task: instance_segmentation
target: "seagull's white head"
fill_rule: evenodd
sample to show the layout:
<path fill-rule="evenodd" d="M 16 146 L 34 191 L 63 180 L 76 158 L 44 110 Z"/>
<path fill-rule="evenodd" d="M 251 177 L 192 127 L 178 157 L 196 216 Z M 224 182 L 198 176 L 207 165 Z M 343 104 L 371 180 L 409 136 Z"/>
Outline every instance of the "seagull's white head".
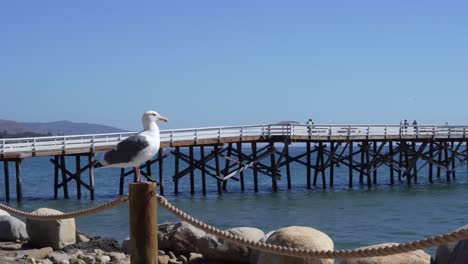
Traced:
<path fill-rule="evenodd" d="M 167 118 L 160 115 L 155 111 L 148 111 L 143 114 L 142 119 L 143 123 L 155 122 L 159 120 L 166 122 L 168 122 L 168 120 Z"/>

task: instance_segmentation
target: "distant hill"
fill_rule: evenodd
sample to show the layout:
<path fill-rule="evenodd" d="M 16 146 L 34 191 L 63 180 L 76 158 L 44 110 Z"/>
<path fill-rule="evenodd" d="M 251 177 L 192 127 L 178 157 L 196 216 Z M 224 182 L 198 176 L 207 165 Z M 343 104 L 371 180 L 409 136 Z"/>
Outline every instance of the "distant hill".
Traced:
<path fill-rule="evenodd" d="M 79 123 L 68 121 L 44 122 L 19 122 L 8 120 L 4 120 L 0 119 L 0 138 L 13 137 L 29 137 L 53 135 L 70 135 L 87 134 L 110 133 L 125 132 L 125 130 L 105 125 L 85 123 Z"/>

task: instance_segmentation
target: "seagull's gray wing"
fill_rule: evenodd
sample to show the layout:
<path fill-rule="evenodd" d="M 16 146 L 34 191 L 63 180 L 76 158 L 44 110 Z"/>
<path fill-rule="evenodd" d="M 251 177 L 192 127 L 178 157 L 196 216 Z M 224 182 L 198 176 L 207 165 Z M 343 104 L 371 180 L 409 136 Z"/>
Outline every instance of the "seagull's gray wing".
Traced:
<path fill-rule="evenodd" d="M 145 137 L 137 134 L 129 137 L 122 141 L 118 143 L 114 149 L 110 151 L 105 153 L 104 159 L 109 165 L 114 164 L 123 163 L 127 163 L 133 160 L 133 158 L 137 156 L 138 152 L 139 152 L 149 146 L 149 142 L 147 141 Z"/>

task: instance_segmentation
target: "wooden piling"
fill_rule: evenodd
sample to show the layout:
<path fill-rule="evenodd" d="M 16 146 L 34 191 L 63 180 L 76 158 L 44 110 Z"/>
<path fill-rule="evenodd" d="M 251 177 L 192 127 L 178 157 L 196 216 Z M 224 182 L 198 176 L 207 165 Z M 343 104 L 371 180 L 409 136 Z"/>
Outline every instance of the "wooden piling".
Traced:
<path fill-rule="evenodd" d="M 444 144 L 444 159 L 445 157 L 444 163 L 446 171 L 446 181 L 449 182 L 451 181 L 450 175 L 449 164 L 448 148 L 448 144 L 449 145 L 447 141 L 445 141 Z"/>
<path fill-rule="evenodd" d="M 230 159 L 232 155 L 232 143 L 229 143 L 228 146 L 227 150 L 227 154 L 226 156 L 227 158 L 225 162 L 225 167 L 223 171 L 225 176 L 229 174 L 230 163 Z M 223 190 L 226 191 L 227 191 L 227 180 L 223 181 Z M 239 156 L 241 155 L 238 152 Z"/>
<path fill-rule="evenodd" d="M 348 170 L 349 168 L 348 174 L 349 172 L 349 178 L 348 182 L 349 188 L 352 188 L 353 186 L 353 143 L 351 140 L 349 143 L 349 154 L 348 158 L 349 164 Z"/>
<path fill-rule="evenodd" d="M 272 187 L 274 192 L 277 192 L 278 190 L 277 182 L 276 169 L 275 153 L 276 152 L 272 151 L 270 157 L 271 166 L 272 180 Z M 274 143 L 272 142 L 270 142 L 270 149 L 274 150 Z"/>
<path fill-rule="evenodd" d="M 124 191 L 124 184 L 125 174 L 125 170 L 126 169 L 122 168 L 120 170 L 120 176 L 119 191 L 119 195 L 123 195 Z"/>
<path fill-rule="evenodd" d="M 62 177 L 62 186 L 64 194 L 64 198 L 67 199 L 69 199 L 68 186 L 66 174 L 66 169 L 65 156 L 63 155 L 61 155 L 60 158 L 61 171 Z"/>
<path fill-rule="evenodd" d="M 59 165 L 59 156 L 55 155 L 54 158 L 55 163 L 54 164 L 54 199 L 58 199 L 58 194 L 59 170 L 58 163 Z"/>
<path fill-rule="evenodd" d="M 219 155 L 219 148 L 218 146 L 214 146 L 215 158 L 215 162 L 216 174 L 219 176 L 221 176 L 220 164 Z M 222 193 L 222 181 L 219 179 L 217 179 L 217 186 L 218 194 L 221 195 Z"/>
<path fill-rule="evenodd" d="M 416 154 L 414 154 L 414 159 L 415 159 L 413 163 L 414 163 L 413 168 L 413 180 L 416 185 L 418 180 L 418 176 L 417 163 L 418 155 L 416 151 L 416 143 L 414 140 L 412 143 L 412 152 Z"/>
<path fill-rule="evenodd" d="M 311 143 L 312 142 L 308 141 L 306 143 L 306 156 L 307 162 L 306 160 L 307 166 L 307 189 L 311 189 Z M 314 178 L 314 187 L 316 183 L 316 175 Z"/>
<path fill-rule="evenodd" d="M 157 234 L 158 230 L 157 225 L 157 208 L 156 187 L 156 183 L 131 183 L 129 186 L 129 199 L 130 245 L 131 264 L 158 264 L 158 247 Z"/>
<path fill-rule="evenodd" d="M 242 146 L 242 142 L 238 142 L 237 145 L 237 149 L 239 157 L 238 156 L 239 163 L 238 169 L 239 167 L 239 169 L 243 167 L 243 163 Z M 245 191 L 244 176 L 244 172 L 242 171 L 239 172 L 240 179 L 240 183 L 241 191 Z"/>
<path fill-rule="evenodd" d="M 195 185 L 194 172 L 195 168 L 192 163 L 191 165 L 190 163 L 190 191 L 192 195 L 195 193 L 195 188 L 194 183 Z M 191 146 L 190 145 L 189 150 L 190 161 L 194 162 L 194 155 L 193 146 Z"/>
<path fill-rule="evenodd" d="M 451 141 L 451 148 L 452 152 L 451 159 L 451 167 L 452 179 L 455 179 L 456 177 L 456 169 L 455 171 L 456 167 L 455 160 L 456 151 L 454 147 L 454 141 Z M 458 147 L 457 148 L 458 150 Z"/>
<path fill-rule="evenodd" d="M 359 183 L 361 186 L 363 183 L 364 170 L 365 158 L 365 151 L 366 153 L 365 146 L 366 148 L 365 142 L 361 142 L 361 146 L 360 155 L 361 161 L 359 165 L 360 166 Z"/>
<path fill-rule="evenodd" d="M 16 187 L 17 201 L 20 202 L 22 201 L 22 184 L 21 167 L 22 159 L 16 159 L 15 166 L 16 164 Z"/>
<path fill-rule="evenodd" d="M 10 196 L 9 179 L 9 165 L 8 160 L 4 160 L 3 162 L 4 166 L 4 176 L 5 192 L 5 196 L 6 202 L 9 202 L 10 200 Z"/>
<path fill-rule="evenodd" d="M 258 192 L 258 173 L 257 169 L 258 169 L 256 161 L 253 165 L 253 169 L 254 183 L 254 192 Z M 251 144 L 252 150 L 252 160 L 256 160 L 257 158 L 257 146 L 256 142 L 252 142 Z"/>
<path fill-rule="evenodd" d="M 437 166 L 437 178 L 440 179 L 441 175 L 441 171 L 442 157 L 443 149 L 442 151 L 443 146 L 443 142 L 439 141 L 441 142 L 439 142 L 440 148 L 438 155 L 438 165 L 440 166 Z"/>
<path fill-rule="evenodd" d="M 322 188 L 325 189 L 326 189 L 326 178 L 325 171 L 324 154 L 324 148 L 322 143 L 320 143 L 320 147 L 319 149 L 321 160 L 320 167 L 322 178 Z"/>
<path fill-rule="evenodd" d="M 178 175 L 179 171 L 179 155 L 175 155 L 175 164 L 174 166 L 175 170 L 175 174 L 173 175 Z M 179 180 L 177 176 L 174 180 L 174 193 L 177 195 L 179 191 L 178 192 L 178 188 Z M 178 154 L 180 151 L 180 147 L 176 147 L 175 150 L 176 153 Z"/>
<path fill-rule="evenodd" d="M 371 179 L 371 173 L 370 168 L 371 170 L 370 161 L 370 157 L 369 148 L 370 150 L 369 142 L 366 142 L 365 155 L 366 161 L 367 167 L 366 165 L 367 171 L 366 170 L 367 176 L 367 187 L 370 188 L 371 188 L 372 184 Z"/>
<path fill-rule="evenodd" d="M 202 193 L 205 197 L 207 193 L 206 188 L 206 169 L 205 162 L 204 162 L 200 165 L 202 166 L 202 170 L 201 174 L 202 178 Z M 203 145 L 201 146 L 200 147 L 200 160 L 204 160 L 205 158 L 205 149 Z"/>
<path fill-rule="evenodd" d="M 286 156 L 286 162 L 285 167 L 286 165 L 287 182 L 287 188 L 290 189 L 291 189 L 291 175 L 290 164 L 289 147 L 289 143 L 285 143 L 284 148 L 286 148 L 286 152 L 285 150 Z"/>
<path fill-rule="evenodd" d="M 163 195 L 164 195 L 164 174 L 163 176 L 164 168 L 164 158 L 163 153 L 164 149 L 162 148 L 160 148 L 158 155 L 158 159 L 159 179 L 160 194 Z"/>
<path fill-rule="evenodd" d="M 373 165 L 372 167 L 373 171 L 373 183 L 374 185 L 377 184 L 377 166 L 376 162 L 377 158 L 377 141 L 373 141 L 373 154 L 374 152 L 373 163 L 372 161 Z"/>
<path fill-rule="evenodd" d="M 81 162 L 80 155 L 76 155 L 75 158 L 75 164 L 76 174 L 75 172 L 76 178 L 77 195 L 77 199 L 81 199 L 81 182 L 80 184 L 81 176 L 81 171 L 80 173 L 81 166 Z"/>
<path fill-rule="evenodd" d="M 331 144 L 330 150 L 331 154 L 330 157 L 330 161 L 329 180 L 330 187 L 333 187 L 334 183 L 334 168 L 335 164 L 334 162 L 335 148 L 335 143 L 333 142 L 329 143 Z"/>
<path fill-rule="evenodd" d="M 433 140 L 431 140 L 430 142 L 429 149 L 430 147 L 429 154 L 429 166 L 428 170 L 429 178 L 429 183 L 433 184 L 433 163 L 434 155 L 433 150 L 434 152 L 434 147 Z"/>
<path fill-rule="evenodd" d="M 88 156 L 88 163 L 90 164 L 89 171 L 89 180 L 90 192 L 90 196 L 91 200 L 93 200 L 95 199 L 94 192 L 94 165 L 93 167 L 94 159 L 94 153 L 90 153 Z"/>
<path fill-rule="evenodd" d="M 401 169 L 403 166 L 403 155 L 402 144 L 400 141 L 400 147 L 398 155 L 398 168 L 399 166 L 398 173 L 398 180 L 400 184 L 402 180 L 402 176 Z"/>
<path fill-rule="evenodd" d="M 393 160 L 394 155 L 393 148 L 393 142 L 391 141 L 389 141 L 389 155 L 390 161 L 389 159 L 390 175 L 390 184 L 393 185 L 394 183 L 394 168 L 393 164 L 394 158 Z"/>

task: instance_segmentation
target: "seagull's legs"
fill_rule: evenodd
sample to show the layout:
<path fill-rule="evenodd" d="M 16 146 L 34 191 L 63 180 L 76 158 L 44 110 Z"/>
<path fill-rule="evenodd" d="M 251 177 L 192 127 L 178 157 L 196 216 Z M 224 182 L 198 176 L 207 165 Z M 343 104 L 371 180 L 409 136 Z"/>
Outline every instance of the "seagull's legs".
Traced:
<path fill-rule="evenodd" d="M 137 182 L 141 182 L 141 175 L 139 167 L 135 167 L 136 172 L 137 176 Z"/>

